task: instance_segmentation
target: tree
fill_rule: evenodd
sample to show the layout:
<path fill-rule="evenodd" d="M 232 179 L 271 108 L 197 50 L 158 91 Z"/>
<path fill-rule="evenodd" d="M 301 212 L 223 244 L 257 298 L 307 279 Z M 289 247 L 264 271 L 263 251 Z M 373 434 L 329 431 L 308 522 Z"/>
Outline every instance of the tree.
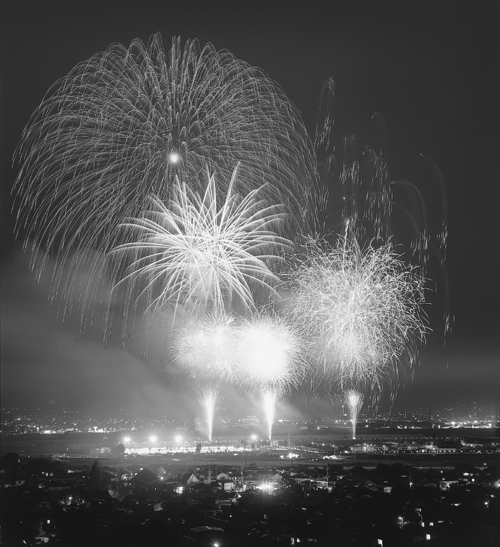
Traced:
<path fill-rule="evenodd" d="M 1 465 L 0 464 L 2 482 L 9 482 L 14 483 L 18 476 L 20 468 L 20 459 L 18 454 L 14 453 L 8 453 L 0 459 Z"/>
<path fill-rule="evenodd" d="M 90 470 L 88 484 L 88 488 L 91 489 L 97 490 L 101 488 L 101 471 L 98 460 L 95 460 Z"/>

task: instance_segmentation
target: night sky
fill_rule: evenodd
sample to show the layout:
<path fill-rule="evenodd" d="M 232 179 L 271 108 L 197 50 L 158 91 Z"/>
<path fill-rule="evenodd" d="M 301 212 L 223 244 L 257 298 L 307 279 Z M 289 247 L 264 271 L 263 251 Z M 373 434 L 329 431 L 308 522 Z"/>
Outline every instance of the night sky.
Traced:
<path fill-rule="evenodd" d="M 187 407 L 181 386 L 165 376 L 158 353 L 153 347 L 148 362 L 141 359 L 140 341 L 134 351 L 122 352 L 112 339 L 105 349 L 98 321 L 81 334 L 72 315 L 63 324 L 47 301 L 49 272 L 37 283 L 29 267 L 29 254 L 21 252 L 21 241 L 14 241 L 10 191 L 18 167 L 12 168 L 12 155 L 24 126 L 52 83 L 81 61 L 117 42 L 128 46 L 136 36 L 147 42 L 150 35 L 159 31 L 168 50 L 173 36 L 210 42 L 266 72 L 299 108 L 310 135 L 314 136 L 322 83 L 331 76 L 336 82 L 334 135 L 339 144 L 344 134 L 354 132 L 368 139 L 373 129 L 371 118 L 374 112 L 383 114 L 388 128 L 390 173 L 393 180 L 408 179 L 422 189 L 432 223 L 440 222 L 432 171 L 426 169 L 419 154 L 431 158 L 441 170 L 447 188 L 449 240 L 447 254 L 451 312 L 456 319 L 444 346 L 442 292 L 433 297 L 429 316 L 433 330 L 422 350 L 414 381 L 399 392 L 395 406 L 432 408 L 477 402 L 494 410 L 499 402 L 499 184 L 500 74 L 498 29 L 500 25 L 498 2 L 473 1 L 465 2 L 307 2 L 292 12 L 290 3 L 268 2 L 243 9 L 216 2 L 139 2 L 131 10 L 89 2 L 80 3 L 77 11 L 63 2 L 17 3 L 2 15 L 1 183 L 2 195 L 2 291 L 1 322 L 2 406 L 41 406 L 49 402 L 111 412 L 125 407 L 130 413 L 182 411 Z"/>

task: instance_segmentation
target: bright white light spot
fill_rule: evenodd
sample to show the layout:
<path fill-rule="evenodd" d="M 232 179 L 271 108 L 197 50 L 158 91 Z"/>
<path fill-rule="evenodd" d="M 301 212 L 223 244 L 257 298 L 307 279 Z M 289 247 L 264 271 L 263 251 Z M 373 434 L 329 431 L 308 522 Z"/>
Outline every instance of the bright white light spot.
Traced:
<path fill-rule="evenodd" d="M 131 440 L 131 439 L 128 435 L 126 438 L 125 436 L 123 440 L 125 443 L 129 443 Z"/>
<path fill-rule="evenodd" d="M 154 442 L 153 443 L 157 441 L 157 436 L 153 435 L 149 437 L 150 442 Z"/>
<path fill-rule="evenodd" d="M 180 155 L 175 151 L 173 151 L 169 154 L 168 159 L 169 163 L 173 164 L 177 164 L 178 163 L 180 159 Z"/>
<path fill-rule="evenodd" d="M 175 435 L 175 440 L 177 443 L 181 443 L 182 441 L 182 436 L 178 435 L 176 437 Z"/>
<path fill-rule="evenodd" d="M 257 487 L 258 489 L 266 492 L 270 492 L 276 489 L 274 484 L 273 483 L 265 482 L 258 486 Z"/>

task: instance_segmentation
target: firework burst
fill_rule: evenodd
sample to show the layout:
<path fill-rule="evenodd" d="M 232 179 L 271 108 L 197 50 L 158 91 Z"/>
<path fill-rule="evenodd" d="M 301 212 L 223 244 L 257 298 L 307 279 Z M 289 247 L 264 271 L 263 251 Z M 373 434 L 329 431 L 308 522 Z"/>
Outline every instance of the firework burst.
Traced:
<path fill-rule="evenodd" d="M 140 286 L 143 295 L 147 295 L 148 307 L 157 309 L 169 302 L 191 304 L 195 312 L 200 310 L 220 313 L 236 304 L 242 306 L 245 311 L 254 309 L 255 290 L 260 290 L 266 293 L 276 294 L 272 286 L 278 280 L 266 264 L 277 260 L 277 253 L 284 251 L 291 246 L 290 242 L 274 233 L 284 218 L 278 207 L 267 206 L 259 197 L 261 190 L 253 190 L 243 198 L 233 192 L 237 172 L 235 168 L 224 202 L 218 207 L 217 190 L 214 176 L 209 176 L 205 192 L 201 195 L 193 191 L 184 183 L 177 183 L 175 194 L 168 207 L 155 197 L 150 198 L 151 208 L 143 218 L 129 220 L 123 227 L 134 234 L 133 241 L 118 246 L 113 254 L 133 256 L 133 261 L 118 286 L 131 282 L 133 293 L 136 286 Z"/>
<path fill-rule="evenodd" d="M 305 364 L 305 354 L 303 345 L 297 331 L 290 322 L 274 314 L 256 314 L 250 319 L 241 320 L 237 327 L 237 380 L 244 389 L 256 392 L 270 390 L 280 395 L 299 385 L 304 378 Z"/>
<path fill-rule="evenodd" d="M 171 349 L 174 364 L 181 368 L 189 377 L 191 382 L 196 386 L 198 397 L 207 425 L 207 436 L 210 442 L 212 438 L 214 417 L 220 399 L 219 388 L 222 383 L 231 383 L 234 379 L 234 338 L 233 317 L 224 315 L 192 316 L 185 326 L 177 329 L 174 333 Z"/>
<path fill-rule="evenodd" d="M 241 321 L 237 328 L 237 380 L 244 389 L 261 394 L 264 412 L 268 428 L 268 438 L 271 440 L 276 402 L 282 395 L 300 384 L 304 377 L 306 366 L 304 345 L 293 325 L 275 314 L 262 314 L 256 314 L 250 319 Z"/>
<path fill-rule="evenodd" d="M 221 315 L 210 315 L 193 317 L 182 327 L 178 328 L 174 334 L 172 346 L 172 355 L 174 362 L 192 378 L 202 385 L 217 384 L 223 381 L 232 382 L 234 378 L 235 346 L 235 337 L 232 317 Z"/>
<path fill-rule="evenodd" d="M 92 279 L 79 298 L 84 308 L 107 274 L 115 281 L 121 277 L 122 264 L 115 260 L 111 268 L 105 268 L 101 257 L 124 242 L 126 235 L 120 227 L 127 219 L 141 217 L 150 196 L 155 194 L 162 203 L 168 202 L 177 191 L 176 176 L 195 191 L 203 191 L 205 184 L 198 175 L 206 169 L 217 175 L 225 192 L 235 166 L 241 161 L 241 179 L 245 195 L 267 183 L 260 196 L 270 205 L 282 204 L 286 213 L 286 227 L 294 232 L 314 222 L 316 210 L 321 201 L 316 171 L 314 150 L 297 110 L 278 85 L 269 79 L 264 72 L 209 44 L 201 48 L 197 40 L 187 41 L 183 48 L 179 39 L 174 39 L 170 52 L 165 52 L 160 35 L 155 34 L 146 46 L 137 38 L 128 48 L 117 44 L 81 63 L 50 89 L 26 126 L 15 156 L 21 165 L 16 184 L 18 204 L 17 232 L 33 242 L 33 247 L 43 251 L 41 260 L 35 252 L 33 266 L 39 273 L 45 266 L 48 255 L 55 255 L 57 263 L 52 289 L 52 295 L 67 298 L 78 283 L 78 273 L 89 259 L 95 260 L 90 270 Z"/>
<path fill-rule="evenodd" d="M 416 358 L 418 342 L 424 341 L 427 330 L 422 307 L 424 300 L 423 279 L 398 259 L 390 244 L 379 247 L 368 247 L 363 252 L 355 241 L 346 239 L 334 248 L 311 241 L 306 248 L 306 260 L 298 262 L 290 274 L 290 286 L 293 294 L 290 311 L 293 317 L 300 325 L 305 335 L 314 341 L 322 367 L 322 376 L 331 384 L 337 384 L 343 391 L 346 387 L 362 384 L 368 385 L 375 391 L 381 389 L 383 383 L 393 384 L 405 370 L 411 370 Z"/>

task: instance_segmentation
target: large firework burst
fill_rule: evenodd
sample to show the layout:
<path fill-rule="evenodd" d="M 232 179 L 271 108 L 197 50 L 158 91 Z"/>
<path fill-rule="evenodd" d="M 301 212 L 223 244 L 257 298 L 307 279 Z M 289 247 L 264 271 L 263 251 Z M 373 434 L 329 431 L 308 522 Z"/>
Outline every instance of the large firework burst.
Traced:
<path fill-rule="evenodd" d="M 209 44 L 201 48 L 197 40 L 189 41 L 182 48 L 180 39 L 174 39 L 170 52 L 165 52 L 160 35 L 155 34 L 146 47 L 138 38 L 127 48 L 117 43 L 79 64 L 65 77 L 54 84 L 32 116 L 24 131 L 16 154 L 21 166 L 16 185 L 19 206 L 17 229 L 47 256 L 54 253 L 57 261 L 53 290 L 67 296 L 78 282 L 78 274 L 90 259 L 92 280 L 80 300 L 85 306 L 90 300 L 89 295 L 103 278 L 103 267 L 98 258 L 124 242 L 124 232 L 119 227 L 128 218 L 141 217 L 150 196 L 154 194 L 165 204 L 176 191 L 176 175 L 194 191 L 205 188 L 198 174 L 206 169 L 217 174 L 219 184 L 226 190 L 234 168 L 241 161 L 240 180 L 246 194 L 266 184 L 261 196 L 270 205 L 281 204 L 287 214 L 286 226 L 291 230 L 314 222 L 316 208 L 321 199 L 318 189 L 313 148 L 297 110 L 278 85 L 269 79 L 264 72 Z M 121 264 L 115 261 L 111 273 L 115 280 L 121 271 Z M 41 270 L 46 262 L 43 258 L 33 266 Z M 69 261 L 69 274 L 62 272 Z"/>
<path fill-rule="evenodd" d="M 217 314 L 238 304 L 244 309 L 254 309 L 255 290 L 262 289 L 268 293 L 273 291 L 272 285 L 278 280 L 267 265 L 277 258 L 277 254 L 291 245 L 289 241 L 275 234 L 284 218 L 278 207 L 267 206 L 259 197 L 261 190 L 254 190 L 242 198 L 233 192 L 237 172 L 236 168 L 224 200 L 219 208 L 215 177 L 209 175 L 205 192 L 201 195 L 191 190 L 186 183 L 177 183 L 174 196 L 166 207 L 157 197 L 150 197 L 151 210 L 147 211 L 144 218 L 130 220 L 124 227 L 133 233 L 132 241 L 118 246 L 113 254 L 132 254 L 133 260 L 119 286 L 129 281 L 134 285 L 138 283 L 148 296 L 148 307 L 159 308 L 169 301 L 190 303 L 195 311 L 208 309 Z"/>
<path fill-rule="evenodd" d="M 330 383 L 336 384 L 343 390 L 348 387 L 364 384 L 375 390 L 380 389 L 385 382 L 393 385 L 402 371 L 411 370 L 417 354 L 417 343 L 424 340 L 427 329 L 422 306 L 424 299 L 423 279 L 398 259 L 390 244 L 379 247 L 367 247 L 363 252 L 355 241 L 345 239 L 335 247 L 311 241 L 306 247 L 306 258 L 290 272 L 290 286 L 292 293 L 290 312 L 306 334 L 314 341 L 322 367 L 323 374 Z"/>

